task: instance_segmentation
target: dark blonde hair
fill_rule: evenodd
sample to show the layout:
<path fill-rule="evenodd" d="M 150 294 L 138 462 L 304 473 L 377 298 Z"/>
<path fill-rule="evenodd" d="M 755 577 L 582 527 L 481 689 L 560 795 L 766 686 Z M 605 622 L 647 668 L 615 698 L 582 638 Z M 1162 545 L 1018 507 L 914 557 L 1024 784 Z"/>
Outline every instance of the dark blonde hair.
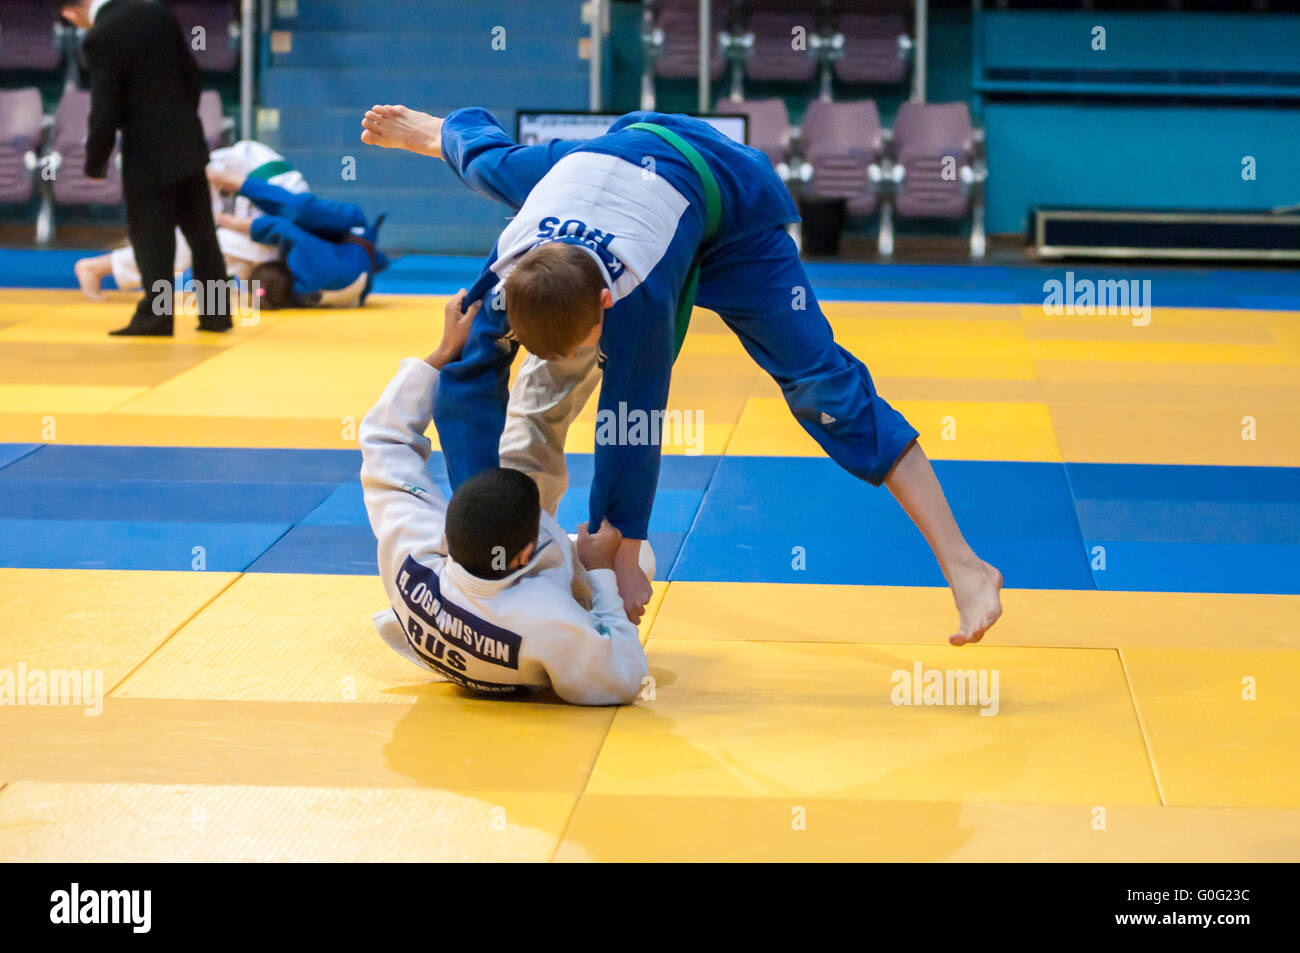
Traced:
<path fill-rule="evenodd" d="M 602 319 L 600 292 L 607 287 L 600 267 L 591 255 L 578 246 L 562 242 L 553 242 L 534 248 L 522 257 L 504 281 L 508 321 L 518 341 L 531 353 L 543 359 L 552 359 L 570 355 Z"/>

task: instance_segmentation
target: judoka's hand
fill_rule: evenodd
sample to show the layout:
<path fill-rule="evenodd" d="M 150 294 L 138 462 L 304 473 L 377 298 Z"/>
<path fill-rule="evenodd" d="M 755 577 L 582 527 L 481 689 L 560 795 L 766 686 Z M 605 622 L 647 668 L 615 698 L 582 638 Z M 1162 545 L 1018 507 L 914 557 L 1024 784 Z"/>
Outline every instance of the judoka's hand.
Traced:
<path fill-rule="evenodd" d="M 651 584 L 640 565 L 641 540 L 623 539 L 614 560 L 614 567 L 620 595 L 623 599 L 625 611 L 630 621 L 638 624 L 653 593 Z"/>
<path fill-rule="evenodd" d="M 425 361 L 440 371 L 445 365 L 457 360 L 460 356 L 471 329 L 474 319 L 481 307 L 481 302 L 475 301 L 466 312 L 461 312 L 467 289 L 461 289 L 445 306 L 443 338 L 438 347 Z"/>
<path fill-rule="evenodd" d="M 622 539 L 621 531 L 603 519 L 598 530 L 593 536 L 589 531 L 589 523 L 584 523 L 579 526 L 576 547 L 579 558 L 585 568 L 589 570 L 598 569 L 613 569 L 617 552 Z"/>
<path fill-rule="evenodd" d="M 253 219 L 249 218 L 243 218 L 223 212 L 217 212 L 214 217 L 216 226 L 246 234 L 250 234 Z"/>
<path fill-rule="evenodd" d="M 442 158 L 441 139 L 442 119 L 401 105 L 375 105 L 365 113 L 362 124 L 364 130 L 361 137 L 362 143 L 387 148 L 396 148 L 435 158 Z"/>
<path fill-rule="evenodd" d="M 220 191 L 232 194 L 238 194 L 243 184 L 245 178 L 230 173 L 209 164 L 205 170 L 208 181 L 212 186 Z"/>

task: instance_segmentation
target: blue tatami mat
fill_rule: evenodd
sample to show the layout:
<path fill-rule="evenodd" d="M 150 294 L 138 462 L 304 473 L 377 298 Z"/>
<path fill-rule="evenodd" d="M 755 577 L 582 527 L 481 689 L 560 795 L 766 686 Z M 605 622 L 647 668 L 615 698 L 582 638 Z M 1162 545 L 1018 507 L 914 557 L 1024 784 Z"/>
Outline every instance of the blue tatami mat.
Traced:
<path fill-rule="evenodd" d="M 0 443 L 0 469 L 10 465 L 40 448 L 41 444 L 8 444 Z"/>
<path fill-rule="evenodd" d="M 348 482 L 337 487 L 249 570 L 255 572 L 375 573 L 375 541 L 370 530 L 360 482 Z M 650 542 L 654 549 L 660 578 L 666 578 L 703 498 L 703 485 L 696 489 L 662 486 L 656 498 L 650 529 Z M 572 532 L 588 518 L 588 484 L 573 483 L 556 514 L 561 525 Z M 665 483 L 697 482 L 703 468 L 690 464 L 665 466 Z M 576 480 L 590 475 L 590 459 L 574 458 L 570 476 Z M 437 485 L 444 495 L 449 494 L 447 483 L 439 481 Z M 436 459 L 430 469 L 437 470 Z"/>
<path fill-rule="evenodd" d="M 1300 593 L 1300 483 L 1295 470 L 1283 468 L 1066 464 L 1097 588 L 1128 590 Z"/>
<path fill-rule="evenodd" d="M 937 302 L 956 302 L 998 304 L 1040 304 L 1044 299 L 1043 283 L 1051 278 L 1064 281 L 1067 270 L 1079 278 L 1150 280 L 1154 304 L 1164 307 L 1245 308 L 1292 310 L 1300 309 L 1300 274 L 1293 270 L 1215 269 L 1188 267 L 1131 267 L 1120 264 L 1069 266 L 975 264 L 950 265 L 813 262 L 806 267 L 816 295 L 823 300 Z M 409 254 L 400 256 L 376 281 L 377 294 L 451 295 L 461 288 L 470 286 L 480 272 L 489 247 L 485 243 L 483 256 Z M 11 250 L 0 249 L 0 286 L 75 289 L 74 261 L 100 252 Z"/>
<path fill-rule="evenodd" d="M 247 568 L 248 572 L 378 575 L 376 541 L 368 525 L 320 524 L 303 524 L 293 527 Z M 666 578 L 685 533 L 660 532 L 652 527 L 649 538 L 658 562 L 657 578 Z"/>
<path fill-rule="evenodd" d="M 0 521 L 0 566 L 23 568 L 212 571 L 243 571 L 289 529 L 289 524 L 213 523 L 118 522 L 103 520 L 56 520 L 4 519 Z"/>
<path fill-rule="evenodd" d="M 249 572 L 378 575 L 376 539 L 366 523 L 361 525 L 296 525 L 247 568 Z"/>
<path fill-rule="evenodd" d="M 328 483 L 231 483 L 148 480 L 55 480 L 6 477 L 0 470 L 0 519 L 95 520 L 126 522 L 293 523 L 307 516 L 331 492 Z"/>
<path fill-rule="evenodd" d="M 875 489 L 844 472 L 829 459 L 725 457 L 721 463 L 671 577 L 680 580 L 795 582 L 837 584 L 944 585 L 944 580 L 925 541 L 885 488 Z M 1008 587 L 1078 589 L 1094 588 L 1061 464 L 937 461 L 934 465 L 959 523 L 976 552 L 1002 569 Z"/>
<path fill-rule="evenodd" d="M 361 452 L 349 450 L 194 448 L 186 447 L 80 446 L 82 445 L 41 445 L 38 451 L 3 469 L 2 477 L 46 479 L 150 481 L 154 480 L 268 483 L 337 483 L 358 477 L 361 464 Z"/>
<path fill-rule="evenodd" d="M 61 568 L 192 569 L 200 546 L 207 570 L 374 574 L 375 549 L 357 476 L 360 458 L 356 451 L 262 450 L 2 445 L 0 471 L 0 566 Z M 934 464 L 959 523 L 977 551 L 1002 569 L 1010 587 L 1300 593 L 1300 480 L 1287 468 L 1219 467 L 938 461 Z M 916 585 L 944 584 L 925 541 L 885 489 L 873 489 L 822 458 L 706 457 L 665 456 L 650 531 L 661 579 Z M 569 457 L 571 485 L 557 517 L 569 531 L 587 519 L 593 456 Z M 447 491 L 441 453 L 430 459 L 430 481 Z"/>

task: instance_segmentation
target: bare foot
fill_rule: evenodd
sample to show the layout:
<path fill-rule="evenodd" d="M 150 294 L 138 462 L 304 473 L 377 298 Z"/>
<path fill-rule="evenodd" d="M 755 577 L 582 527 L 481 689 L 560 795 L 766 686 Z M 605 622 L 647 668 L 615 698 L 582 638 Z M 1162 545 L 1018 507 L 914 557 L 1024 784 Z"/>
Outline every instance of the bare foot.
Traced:
<path fill-rule="evenodd" d="M 366 113 L 362 123 L 364 130 L 361 137 L 363 143 L 380 147 L 401 149 L 436 158 L 441 158 L 441 137 L 442 119 L 398 105 L 375 105 Z"/>
<path fill-rule="evenodd" d="M 100 290 L 102 277 L 90 260 L 84 259 L 76 262 L 74 269 L 82 293 L 90 300 L 96 302 L 103 302 L 109 300 Z"/>
<path fill-rule="evenodd" d="M 998 620 L 1002 613 L 1000 591 L 1003 585 L 1003 576 L 996 568 L 981 560 L 954 571 L 950 583 L 959 613 L 960 631 L 949 637 L 950 643 L 956 646 L 979 642 L 983 636 Z"/>

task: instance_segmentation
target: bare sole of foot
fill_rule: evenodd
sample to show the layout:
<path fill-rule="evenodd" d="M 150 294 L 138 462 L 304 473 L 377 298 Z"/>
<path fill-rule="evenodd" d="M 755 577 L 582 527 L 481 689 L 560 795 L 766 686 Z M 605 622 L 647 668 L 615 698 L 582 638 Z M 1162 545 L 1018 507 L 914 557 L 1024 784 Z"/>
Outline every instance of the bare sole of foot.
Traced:
<path fill-rule="evenodd" d="M 363 143 L 379 147 L 404 150 L 423 155 L 437 156 L 439 143 L 435 144 L 441 124 L 439 120 L 427 114 L 398 105 L 376 105 L 366 112 L 362 122 L 364 130 L 361 137 Z"/>
<path fill-rule="evenodd" d="M 88 263 L 77 262 L 74 268 L 81 292 L 90 300 L 96 302 L 104 302 L 109 299 L 100 291 L 101 279 Z"/>
<path fill-rule="evenodd" d="M 959 632 L 950 636 L 948 641 L 955 646 L 977 643 L 998 620 L 1002 613 L 1000 594 L 1003 584 L 1003 577 L 998 569 L 981 560 L 976 567 L 955 574 L 952 583 L 953 594 L 959 613 Z"/>

